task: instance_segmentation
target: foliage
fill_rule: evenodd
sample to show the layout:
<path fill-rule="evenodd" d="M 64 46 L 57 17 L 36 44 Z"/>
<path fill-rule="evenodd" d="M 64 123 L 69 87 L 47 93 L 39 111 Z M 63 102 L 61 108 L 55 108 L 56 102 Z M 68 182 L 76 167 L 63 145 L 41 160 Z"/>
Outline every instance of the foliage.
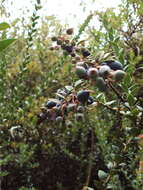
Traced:
<path fill-rule="evenodd" d="M 1 103 L 0 118 L 0 147 L 1 185 L 3 190 L 40 190 L 49 189 L 68 190 L 77 189 L 90 190 L 94 189 L 103 190 L 129 190 L 140 190 L 143 186 L 143 107 L 143 74 L 142 19 L 142 14 L 143 4 L 141 0 L 124 0 L 120 6 L 118 13 L 113 9 L 108 9 L 103 12 L 96 12 L 88 16 L 84 23 L 80 26 L 77 34 L 73 34 L 73 29 L 69 28 L 67 33 L 66 28 L 62 27 L 59 21 L 53 16 L 40 19 L 39 15 L 40 5 L 40 1 L 37 1 L 34 7 L 33 13 L 28 24 L 25 25 L 20 19 L 11 24 L 14 30 L 10 32 L 10 25 L 4 22 L 0 24 L 1 35 L 0 46 L 0 105 Z M 123 66 L 123 71 L 115 70 L 110 68 L 109 72 L 101 70 L 103 62 L 107 66 L 116 61 Z M 90 26 L 89 21 L 96 16 L 101 24 L 99 30 Z M 90 71 L 99 72 L 101 82 L 97 81 L 97 77 L 93 76 Z M 81 36 L 85 32 L 86 40 L 83 40 Z M 19 29 L 23 30 L 21 34 L 17 33 Z M 104 84 L 107 88 L 100 88 Z M 85 96 L 80 97 L 83 92 Z M 50 106 L 52 102 L 55 106 Z M 20 21 L 22 24 L 19 28 Z"/>

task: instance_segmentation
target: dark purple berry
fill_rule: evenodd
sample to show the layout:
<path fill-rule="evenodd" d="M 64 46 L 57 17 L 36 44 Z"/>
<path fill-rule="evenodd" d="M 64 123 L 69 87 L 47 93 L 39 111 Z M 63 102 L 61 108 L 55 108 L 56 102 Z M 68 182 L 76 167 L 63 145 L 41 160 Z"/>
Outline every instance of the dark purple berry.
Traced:
<path fill-rule="evenodd" d="M 105 65 L 109 66 L 112 70 L 123 70 L 123 66 L 120 62 L 111 60 L 107 61 L 106 61 L 101 64 L 101 65 Z"/>
<path fill-rule="evenodd" d="M 69 45 L 67 45 L 66 44 L 65 49 L 68 53 L 72 53 L 73 49 L 73 46 Z"/>
<path fill-rule="evenodd" d="M 90 52 L 88 50 L 84 49 L 82 50 L 82 54 L 84 57 L 88 57 L 90 54 Z"/>
<path fill-rule="evenodd" d="M 50 100 L 50 101 L 47 102 L 45 106 L 49 109 L 50 109 L 56 106 L 58 104 L 55 102 Z"/>
<path fill-rule="evenodd" d="M 78 101 L 83 104 L 87 103 L 88 101 L 89 95 L 89 91 L 85 90 L 81 90 L 83 91 L 78 92 L 77 97 Z"/>
<path fill-rule="evenodd" d="M 68 35 L 72 35 L 74 31 L 73 32 L 73 28 L 70 28 L 66 30 L 66 32 Z"/>
<path fill-rule="evenodd" d="M 93 97 L 91 96 L 89 96 L 87 104 L 89 105 L 93 103 L 94 101 Z"/>

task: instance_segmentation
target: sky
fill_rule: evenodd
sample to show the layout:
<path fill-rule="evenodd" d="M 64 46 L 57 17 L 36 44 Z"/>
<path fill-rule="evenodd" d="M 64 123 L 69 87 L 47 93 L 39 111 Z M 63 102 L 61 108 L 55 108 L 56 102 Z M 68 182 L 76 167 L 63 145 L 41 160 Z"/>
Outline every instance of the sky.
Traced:
<path fill-rule="evenodd" d="M 45 16 L 55 15 L 61 22 L 63 24 L 67 23 L 72 26 L 75 27 L 79 24 L 83 23 L 83 22 L 86 18 L 89 15 L 90 11 L 99 10 L 105 10 L 105 8 L 113 7 L 117 7 L 117 5 L 122 1 L 120 0 L 95 0 L 95 1 L 94 5 L 92 2 L 93 0 L 47 0 L 41 0 L 41 1 L 43 8 L 41 9 L 41 13 L 40 13 L 42 17 Z M 10 20 L 10 21 L 21 16 L 23 13 L 25 16 L 26 17 L 31 16 L 33 9 L 33 4 L 34 0 L 5 0 L 5 5 L 8 9 L 10 13 L 10 17 L 7 19 Z M 83 6 L 80 6 L 81 1 L 84 4 L 86 4 L 86 8 L 83 12 Z M 27 7 L 29 10 L 31 11 L 27 11 Z"/>

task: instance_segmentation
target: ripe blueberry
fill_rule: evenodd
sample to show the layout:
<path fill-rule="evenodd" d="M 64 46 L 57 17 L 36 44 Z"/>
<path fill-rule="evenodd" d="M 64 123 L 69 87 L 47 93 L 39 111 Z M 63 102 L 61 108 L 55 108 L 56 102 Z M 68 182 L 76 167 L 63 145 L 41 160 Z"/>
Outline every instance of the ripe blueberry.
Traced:
<path fill-rule="evenodd" d="M 78 92 L 77 97 L 78 101 L 82 103 L 83 104 L 87 103 L 88 101 L 89 95 L 89 91 L 85 90 L 81 90 L 83 91 Z"/>
<path fill-rule="evenodd" d="M 73 49 L 73 46 L 69 45 L 67 45 L 66 44 L 65 49 L 68 53 L 72 53 Z"/>
<path fill-rule="evenodd" d="M 90 52 L 88 50 L 84 49 L 82 50 L 82 54 L 84 57 L 88 57 L 90 54 Z"/>
<path fill-rule="evenodd" d="M 87 104 L 89 105 L 93 103 L 94 101 L 93 97 L 91 96 L 89 96 Z"/>
<path fill-rule="evenodd" d="M 109 66 L 112 70 L 123 70 L 123 66 L 120 62 L 111 60 L 107 61 L 106 61 L 101 64 L 101 65 L 105 65 Z"/>
<path fill-rule="evenodd" d="M 45 106 L 49 109 L 50 109 L 56 106 L 57 103 L 53 101 L 49 100 L 46 104 Z"/>

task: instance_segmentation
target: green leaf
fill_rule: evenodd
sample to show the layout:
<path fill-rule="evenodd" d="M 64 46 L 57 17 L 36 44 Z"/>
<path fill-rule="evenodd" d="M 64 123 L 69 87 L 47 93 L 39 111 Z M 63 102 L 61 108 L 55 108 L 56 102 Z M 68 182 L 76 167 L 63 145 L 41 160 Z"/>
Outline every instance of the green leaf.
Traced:
<path fill-rule="evenodd" d="M 82 84 L 83 82 L 83 80 L 79 80 L 75 82 L 74 86 L 76 87 Z"/>
<path fill-rule="evenodd" d="M 10 173 L 6 171 L 1 171 L 0 173 L 0 177 L 3 177 L 8 175 Z"/>
<path fill-rule="evenodd" d="M 98 177 L 102 180 L 107 178 L 108 176 L 108 174 L 102 170 L 99 170 L 98 173 Z"/>
<path fill-rule="evenodd" d="M 16 39 L 4 39 L 6 40 L 1 40 L 0 43 L 0 52 L 7 48 L 9 45 L 13 43 Z"/>
<path fill-rule="evenodd" d="M 130 106 L 133 106 L 136 100 L 134 96 L 132 94 L 128 94 L 127 100 Z"/>
<path fill-rule="evenodd" d="M 8 28 L 10 28 L 10 25 L 8 23 L 4 22 L 2 23 L 0 23 L 0 31 L 5 30 Z"/>

